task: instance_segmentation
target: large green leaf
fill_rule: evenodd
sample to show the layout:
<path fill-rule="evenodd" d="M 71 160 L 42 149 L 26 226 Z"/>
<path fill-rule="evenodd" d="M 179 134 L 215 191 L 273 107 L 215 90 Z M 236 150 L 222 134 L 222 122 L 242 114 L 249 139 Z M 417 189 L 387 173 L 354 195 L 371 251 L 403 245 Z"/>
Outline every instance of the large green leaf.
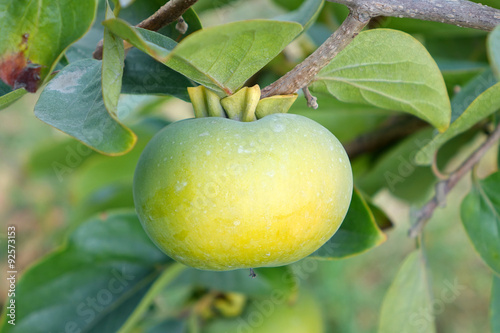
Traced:
<path fill-rule="evenodd" d="M 464 199 L 461 206 L 461 216 L 464 227 L 470 239 L 476 250 L 489 267 L 498 274 L 500 274 L 500 190 L 500 172 L 496 172 L 483 180 L 475 182 L 470 192 Z"/>
<path fill-rule="evenodd" d="M 311 89 L 319 92 L 328 93 L 345 102 L 364 103 L 383 108 L 407 112 L 427 121 L 441 131 L 447 128 L 450 120 L 451 110 L 450 103 L 444 81 L 436 64 L 424 47 L 414 38 L 407 34 L 399 31 L 383 29 L 376 29 L 361 33 L 336 57 L 324 68 L 318 74 L 311 85 Z"/>
<path fill-rule="evenodd" d="M 500 79 L 500 26 L 498 26 L 488 35 L 488 53 L 490 62 L 493 69 L 498 79 Z"/>
<path fill-rule="evenodd" d="M 492 333 L 500 333 L 500 277 L 495 275 L 493 277 L 493 283 L 491 295 L 490 317 L 491 327 Z"/>
<path fill-rule="evenodd" d="M 64 68 L 44 89 L 35 107 L 35 114 L 37 118 L 72 136 L 78 140 L 99 152 L 109 155 L 119 155 L 128 152 L 134 145 L 137 139 L 134 133 L 119 122 L 114 114 L 107 111 L 104 104 L 101 85 L 101 62 L 93 59 L 84 59 L 71 64 Z"/>
<path fill-rule="evenodd" d="M 303 29 L 298 23 L 266 20 L 249 20 L 230 23 L 213 27 L 196 32 L 184 39 L 170 54 L 165 64 L 195 81 L 221 93 L 232 94 L 237 90 L 253 75 L 283 50 Z"/>
<path fill-rule="evenodd" d="M 51 71 L 66 48 L 84 35 L 94 20 L 97 4 L 96 0 L 69 1 L 65 0 L 0 0 L 0 54 L 0 78 L 14 88 L 24 87 L 29 91 L 34 92 L 40 85 Z"/>
<path fill-rule="evenodd" d="M 65 246 L 48 256 L 24 273 L 17 285 L 16 292 L 16 310 L 21 315 L 17 318 L 15 326 L 3 323 L 2 332 L 9 333 L 38 333 L 76 331 L 97 333 L 114 332 L 122 325 L 150 286 L 160 274 L 162 267 L 172 262 L 149 240 L 134 212 L 117 212 L 90 219 L 74 230 Z"/>
<path fill-rule="evenodd" d="M 103 47 L 102 70 L 102 93 L 105 106 L 108 111 L 116 117 L 117 115 L 117 110 L 122 84 L 123 71 L 125 54 L 123 40 L 118 37 L 105 28 L 104 30 Z M 108 1 L 106 0 L 106 19 L 111 19 L 115 17 L 113 12 L 110 7 Z"/>
<path fill-rule="evenodd" d="M 356 188 L 353 194 L 348 212 L 338 231 L 319 249 L 310 256 L 315 259 L 339 259 L 348 257 L 362 253 L 383 243 L 387 238 L 385 234 L 381 232 L 368 205 Z"/>
<path fill-rule="evenodd" d="M 398 272 L 383 301 L 380 317 L 378 333 L 433 333 L 436 331 L 432 312 L 432 305 L 430 293 L 430 289 L 426 272 L 426 264 L 421 250 L 416 250 L 407 257 Z"/>
<path fill-rule="evenodd" d="M 416 154 L 415 159 L 417 163 L 422 165 L 431 164 L 434 154 L 441 146 L 452 138 L 470 129 L 478 122 L 494 113 L 500 109 L 500 83 L 497 83 L 478 96 L 467 108 L 450 126 L 445 132 L 437 135 L 429 142 Z"/>

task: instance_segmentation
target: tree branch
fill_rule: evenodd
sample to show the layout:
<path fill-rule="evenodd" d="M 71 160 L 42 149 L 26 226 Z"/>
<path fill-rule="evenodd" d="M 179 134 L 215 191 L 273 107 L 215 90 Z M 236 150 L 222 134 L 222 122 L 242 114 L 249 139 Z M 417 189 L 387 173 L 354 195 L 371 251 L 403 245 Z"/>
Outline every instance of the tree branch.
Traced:
<path fill-rule="evenodd" d="M 462 178 L 473 168 L 493 145 L 500 139 L 500 123 L 485 142 L 464 161 L 463 164 L 452 173 L 447 180 L 440 181 L 436 186 L 436 195 L 425 205 L 417 212 L 417 220 L 409 230 L 409 236 L 413 238 L 419 235 L 437 207 L 443 204 L 447 194 L 451 191 L 458 182 Z"/>
<path fill-rule="evenodd" d="M 170 0 L 151 16 L 139 23 L 136 27 L 145 29 L 153 31 L 157 31 L 162 28 L 174 22 L 180 18 L 191 6 L 195 4 L 199 0 Z M 96 49 L 93 54 L 93 58 L 98 60 L 102 60 L 103 45 L 102 40 L 97 44 Z"/>
<path fill-rule="evenodd" d="M 328 1 L 346 5 L 352 10 L 357 10 L 367 13 L 372 17 L 378 16 L 411 18 L 430 21 L 445 23 L 462 27 L 467 27 L 481 30 L 490 31 L 500 24 L 500 10 L 484 5 L 464 0 L 326 0 Z"/>
<path fill-rule="evenodd" d="M 483 30 L 490 31 L 500 24 L 500 10 L 465 0 L 326 0 L 328 1 L 346 5 L 351 11 L 348 17 L 334 34 L 329 38 L 312 54 L 290 72 L 262 90 L 262 98 L 277 95 L 291 94 L 302 88 L 307 87 L 317 73 L 325 66 L 352 41 L 368 22 L 372 18 L 380 16 L 411 18 L 444 23 Z"/>
<path fill-rule="evenodd" d="M 325 66 L 342 50 L 353 40 L 369 21 L 368 17 L 360 16 L 355 12 L 351 12 L 339 28 L 313 53 L 301 63 L 292 70 L 278 80 L 266 87 L 262 91 L 261 98 L 277 95 L 282 95 L 291 94 L 302 88 L 307 86 L 320 70 Z"/>

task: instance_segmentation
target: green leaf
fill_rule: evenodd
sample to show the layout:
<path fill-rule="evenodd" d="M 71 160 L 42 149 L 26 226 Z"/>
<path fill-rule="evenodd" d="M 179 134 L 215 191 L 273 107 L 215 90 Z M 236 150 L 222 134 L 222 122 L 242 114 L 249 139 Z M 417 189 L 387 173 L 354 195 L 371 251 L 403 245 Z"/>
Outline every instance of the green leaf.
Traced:
<path fill-rule="evenodd" d="M 190 101 L 187 91 L 187 87 L 192 87 L 197 85 L 181 74 L 164 65 L 145 53 L 134 48 L 129 51 L 125 60 L 125 65 L 122 84 L 122 93 L 127 94 L 141 94 L 170 95 L 188 102 Z"/>
<path fill-rule="evenodd" d="M 461 218 L 465 229 L 474 247 L 484 261 L 496 274 L 500 274 L 500 193 L 498 190 L 500 187 L 500 172 L 496 172 L 485 179 L 475 182 L 470 192 L 464 199 L 461 206 Z"/>
<path fill-rule="evenodd" d="M 0 0 L 0 51 L 0 78 L 14 88 L 25 87 L 27 91 L 34 92 L 38 88 L 55 66 L 66 48 L 84 35 L 90 27 L 94 19 L 97 5 L 96 0 L 69 1 L 61 0 L 32 1 L 28 0 Z M 15 65 L 10 62 L 14 61 Z"/>
<path fill-rule="evenodd" d="M 386 235 L 380 231 L 376 223 L 375 219 L 366 202 L 361 195 L 358 190 L 354 189 L 350 206 L 346 216 L 338 231 L 319 249 L 311 255 L 311 258 L 318 259 L 340 259 L 363 253 L 374 247 L 378 246 L 386 240 Z"/>
<path fill-rule="evenodd" d="M 17 318 L 15 326 L 3 323 L 2 332 L 9 333 L 23 332 L 37 333 L 75 331 L 79 329 L 83 332 L 114 332 L 123 324 L 150 286 L 161 273 L 160 268 L 172 262 L 153 244 L 145 233 L 134 212 L 117 212 L 90 219 L 74 230 L 65 246 L 49 255 L 25 272 L 16 287 L 16 309 L 21 316 Z"/>
<path fill-rule="evenodd" d="M 216 26 L 196 32 L 184 39 L 170 54 L 165 62 L 166 65 L 195 81 L 209 88 L 229 95 L 235 92 L 254 74 L 276 56 L 302 31 L 302 27 L 297 23 L 266 20 L 247 20 Z"/>
<path fill-rule="evenodd" d="M 98 152 L 108 155 L 121 155 L 131 150 L 137 139 L 134 133 L 119 122 L 114 115 L 109 113 L 104 106 L 101 85 L 101 62 L 93 59 L 86 59 L 72 63 L 59 72 L 55 78 L 50 81 L 43 91 L 35 107 L 35 113 L 36 117 L 54 127 L 70 135 Z"/>
<path fill-rule="evenodd" d="M 7 108 L 7 107 L 15 102 L 25 95 L 27 92 L 26 90 L 21 88 L 22 89 L 17 89 L 7 93 L 0 96 L 0 110 Z M 0 81 L 0 84 L 4 83 Z"/>
<path fill-rule="evenodd" d="M 398 272 L 383 301 L 382 306 L 378 330 L 379 333 L 432 333 L 436 332 L 432 312 L 432 305 L 429 285 L 426 270 L 425 259 L 421 250 L 414 250 L 405 260 Z"/>
<path fill-rule="evenodd" d="M 259 268 L 254 270 L 258 277 L 254 279 L 249 277 L 249 270 L 244 269 L 229 271 L 216 272 L 199 270 L 190 268 L 179 276 L 174 285 L 192 285 L 204 287 L 214 290 L 226 292 L 238 292 L 257 297 L 268 296 L 278 291 L 288 296 L 297 290 L 296 279 L 293 272 L 289 266 L 271 268 Z"/>
<path fill-rule="evenodd" d="M 105 28 L 104 30 L 103 47 L 102 72 L 102 93 L 105 107 L 115 118 L 117 113 L 118 102 L 121 90 L 125 55 L 124 50 L 123 40 L 119 38 Z M 113 12 L 109 5 L 109 2 L 106 0 L 107 7 L 106 10 L 106 19 L 110 19 L 114 18 Z"/>
<path fill-rule="evenodd" d="M 167 37 L 155 32 L 130 26 L 128 23 L 120 19 L 106 19 L 102 24 L 116 35 L 126 40 L 131 44 L 159 61 L 164 61 L 171 51 L 176 46 L 176 42 Z"/>
<path fill-rule="evenodd" d="M 493 279 L 493 283 L 491 295 L 490 316 L 491 327 L 492 333 L 500 333 L 500 277 L 494 274 Z"/>
<path fill-rule="evenodd" d="M 488 52 L 490 63 L 497 78 L 500 79 L 500 26 L 497 26 L 489 35 L 487 40 Z"/>
<path fill-rule="evenodd" d="M 407 112 L 429 122 L 439 130 L 444 131 L 448 126 L 450 120 L 451 110 L 450 103 L 444 81 L 435 62 L 424 47 L 414 38 L 402 32 L 384 29 L 376 29 L 360 33 L 347 47 L 324 68 L 318 74 L 311 85 L 311 89 L 318 92 L 328 93 L 345 102 L 362 103 L 368 104 L 383 108 Z"/>
<path fill-rule="evenodd" d="M 416 154 L 415 159 L 418 164 L 425 165 L 431 164 L 434 154 L 441 146 L 452 138 L 470 129 L 478 122 L 499 110 L 500 106 L 500 83 L 497 83 L 478 96 L 467 108 L 450 126 L 445 132 L 437 135 Z"/>
<path fill-rule="evenodd" d="M 479 95 L 498 82 L 493 73 L 489 68 L 478 75 L 473 79 L 458 92 L 451 100 L 452 110 L 451 122 L 454 123 L 464 112 L 469 106 L 471 102 L 475 100 Z"/>
<path fill-rule="evenodd" d="M 275 18 L 276 20 L 297 22 L 303 26 L 304 31 L 308 29 L 314 22 L 318 16 L 322 9 L 324 4 L 324 0 L 305 0 L 299 8 L 293 11 Z"/>

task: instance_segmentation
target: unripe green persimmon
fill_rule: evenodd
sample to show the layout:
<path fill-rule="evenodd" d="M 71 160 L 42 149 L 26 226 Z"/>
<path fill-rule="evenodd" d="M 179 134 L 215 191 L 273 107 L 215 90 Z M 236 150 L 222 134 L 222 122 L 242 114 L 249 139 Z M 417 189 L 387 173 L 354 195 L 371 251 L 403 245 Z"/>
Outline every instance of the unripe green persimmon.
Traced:
<path fill-rule="evenodd" d="M 134 199 L 137 213 L 146 232 L 158 247 L 175 260 L 198 269 L 215 270 L 281 266 L 300 260 L 320 247 L 336 232 L 347 212 L 352 192 L 352 173 L 348 157 L 340 142 L 324 127 L 305 117 L 289 114 L 274 114 L 252 122 L 242 122 L 216 117 L 183 120 L 169 125 L 157 134 L 146 147 L 139 160 L 134 177 Z"/>

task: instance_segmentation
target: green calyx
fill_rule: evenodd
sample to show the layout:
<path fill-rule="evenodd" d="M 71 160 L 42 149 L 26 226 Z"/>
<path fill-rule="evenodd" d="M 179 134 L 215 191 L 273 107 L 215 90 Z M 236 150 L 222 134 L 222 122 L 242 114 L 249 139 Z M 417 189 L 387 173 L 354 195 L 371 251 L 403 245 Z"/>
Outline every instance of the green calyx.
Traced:
<path fill-rule="evenodd" d="M 297 94 L 273 96 L 261 99 L 261 91 L 259 85 L 251 87 L 244 87 L 232 95 L 227 97 L 222 98 L 214 92 L 203 86 L 193 87 L 188 87 L 188 92 L 197 118 L 204 117 L 224 117 L 239 121 L 247 122 L 256 120 L 268 115 L 276 113 L 286 113 L 297 98 Z"/>

